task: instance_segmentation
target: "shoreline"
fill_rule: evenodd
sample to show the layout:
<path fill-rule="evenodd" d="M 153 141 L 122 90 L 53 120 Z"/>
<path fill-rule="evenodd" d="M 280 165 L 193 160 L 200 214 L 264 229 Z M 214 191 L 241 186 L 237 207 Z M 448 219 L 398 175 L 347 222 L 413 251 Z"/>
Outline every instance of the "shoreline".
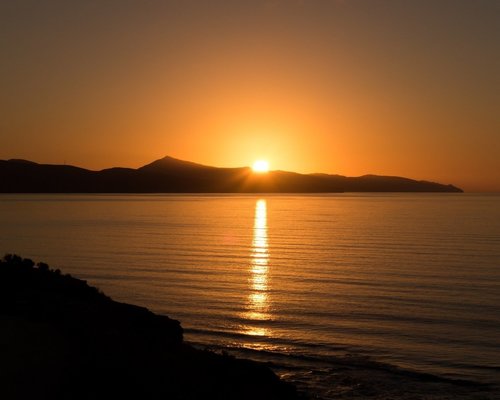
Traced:
<path fill-rule="evenodd" d="M 156 314 L 142 307 L 116 302 L 85 282 L 49 268 L 47 264 L 34 262 L 17 256 L 7 255 L 0 263 L 0 300 L 1 342 L 9 345 L 2 349 L 1 386 L 2 397 L 10 399 L 88 399 L 130 398 L 139 399 L 201 399 L 205 398 L 290 400 L 299 399 L 295 387 L 279 379 L 270 369 L 260 363 L 197 349 L 184 342 L 182 327 L 178 321 Z"/>
<path fill-rule="evenodd" d="M 348 355 L 343 357 L 329 357 L 327 360 L 323 359 L 292 355 L 278 354 L 268 351 L 234 347 L 210 345 L 206 346 L 200 343 L 188 342 L 194 346 L 201 348 L 207 348 L 212 351 L 228 353 L 238 358 L 243 358 L 265 363 L 281 378 L 295 385 L 299 393 L 307 394 L 312 398 L 321 400 L 344 399 L 353 399 L 366 400 L 371 399 L 384 400 L 388 399 L 401 400 L 429 399 L 436 400 L 493 400 L 500 399 L 499 385 L 493 383 L 481 382 L 459 378 L 450 378 L 431 373 L 403 368 L 395 365 L 373 360 L 365 356 Z"/>
<path fill-rule="evenodd" d="M 86 282 L 52 270 L 44 263 L 35 264 L 30 260 L 8 255 L 0 264 L 2 342 L 10 344 L 3 352 L 2 377 L 2 392 L 10 399 L 24 399 L 36 394 L 38 398 L 82 398 L 104 383 L 107 387 L 102 398 L 115 396 L 119 392 L 121 397 L 155 398 L 160 394 L 169 398 L 200 399 L 212 394 L 221 399 L 339 399 L 388 399 L 409 400 L 414 398 L 485 400 L 497 399 L 494 386 L 463 380 L 454 380 L 430 374 L 411 371 L 361 357 L 331 358 L 327 361 L 319 360 L 298 359 L 291 363 L 294 356 L 227 346 L 209 346 L 184 340 L 184 331 L 179 322 L 151 312 L 146 308 L 114 301 Z M 25 386 L 27 381 L 35 382 L 35 386 Z M 93 392 L 93 398 L 101 398 Z"/>

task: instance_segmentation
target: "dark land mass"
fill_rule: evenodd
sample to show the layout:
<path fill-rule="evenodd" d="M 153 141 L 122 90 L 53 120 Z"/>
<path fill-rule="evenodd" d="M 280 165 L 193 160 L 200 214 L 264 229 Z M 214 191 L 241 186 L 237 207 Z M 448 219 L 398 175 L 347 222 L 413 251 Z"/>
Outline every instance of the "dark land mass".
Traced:
<path fill-rule="evenodd" d="M 95 171 L 67 165 L 55 165 L 39 164 L 24 160 L 0 160 L 0 193 L 318 193 L 353 192 L 463 192 L 455 186 L 425 181 L 420 181 L 399 177 L 368 175 L 357 177 L 347 177 L 338 175 L 316 174 L 304 174 L 282 171 L 271 171 L 265 174 L 255 174 L 249 167 L 237 168 L 217 168 L 166 157 L 137 169 L 123 168 L 113 168 Z"/>
<path fill-rule="evenodd" d="M 30 260 L 6 255 L 0 263 L 0 336 L 1 355 L 0 360 L 0 398 L 5 399 L 183 399 L 298 399 L 295 388 L 279 379 L 268 367 L 263 364 L 195 348 L 183 342 L 183 330 L 178 321 L 155 314 L 144 308 L 114 301 L 85 282 L 49 269 L 43 262 L 36 265 Z"/>

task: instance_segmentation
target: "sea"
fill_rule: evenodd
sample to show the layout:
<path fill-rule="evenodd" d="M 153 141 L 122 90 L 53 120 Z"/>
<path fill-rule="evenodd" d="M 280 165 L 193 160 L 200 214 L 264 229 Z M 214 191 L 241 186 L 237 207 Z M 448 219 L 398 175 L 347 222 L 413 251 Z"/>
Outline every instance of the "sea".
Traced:
<path fill-rule="evenodd" d="M 0 195 L 0 253 L 14 253 L 52 266 L 94 285 L 115 300 L 136 304 L 181 321 L 186 340 L 195 346 L 267 363 L 282 379 L 294 383 L 300 392 L 314 399 L 363 398 L 388 399 L 497 399 L 500 392 L 500 194 L 363 194 L 345 193 L 300 195 L 274 194 L 243 195 L 225 194 L 6 194 Z"/>

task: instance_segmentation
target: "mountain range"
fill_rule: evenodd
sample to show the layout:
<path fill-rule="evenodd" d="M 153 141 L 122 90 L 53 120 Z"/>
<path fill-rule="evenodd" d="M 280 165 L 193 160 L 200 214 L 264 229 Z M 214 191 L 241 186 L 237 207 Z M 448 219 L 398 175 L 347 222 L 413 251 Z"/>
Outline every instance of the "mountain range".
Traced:
<path fill-rule="evenodd" d="M 15 159 L 7 160 L 0 160 L 0 193 L 308 193 L 363 192 L 464 192 L 455 186 L 426 181 L 419 181 L 401 177 L 389 176 L 366 175 L 358 177 L 348 177 L 339 175 L 317 174 L 302 174 L 284 171 L 272 171 L 263 174 L 255 173 L 250 167 L 232 168 L 219 168 L 176 159 L 168 156 L 136 169 L 117 167 L 95 171 L 68 165 L 39 164 L 31 161 Z"/>

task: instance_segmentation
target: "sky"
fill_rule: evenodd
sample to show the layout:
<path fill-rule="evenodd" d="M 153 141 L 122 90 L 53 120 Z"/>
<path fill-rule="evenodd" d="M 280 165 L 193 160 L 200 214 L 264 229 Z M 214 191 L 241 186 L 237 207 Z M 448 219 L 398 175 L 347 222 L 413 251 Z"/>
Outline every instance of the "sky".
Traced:
<path fill-rule="evenodd" d="M 500 2 L 496 0 L 265 0 L 242 1 L 230 0 L 85 0 L 18 0 L 0 2 L 0 159 L 21 158 L 43 163 L 70 164 L 97 170 L 114 166 L 138 167 L 167 155 L 208 165 L 227 167 L 249 166 L 257 159 L 268 159 L 270 168 L 308 173 L 318 172 L 356 176 L 367 174 L 395 175 L 454 184 L 468 191 L 500 191 Z"/>

